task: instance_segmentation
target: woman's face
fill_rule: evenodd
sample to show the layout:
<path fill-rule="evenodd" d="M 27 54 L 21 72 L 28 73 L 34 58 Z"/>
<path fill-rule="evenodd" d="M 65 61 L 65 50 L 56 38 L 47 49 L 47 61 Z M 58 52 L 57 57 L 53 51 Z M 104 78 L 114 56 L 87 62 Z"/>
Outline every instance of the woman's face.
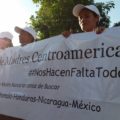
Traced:
<path fill-rule="evenodd" d="M 0 38 L 0 49 L 6 49 L 4 48 L 12 47 L 12 45 L 11 40 L 9 40 L 6 38 Z"/>
<path fill-rule="evenodd" d="M 79 24 L 82 30 L 86 32 L 90 32 L 94 31 L 97 26 L 97 22 L 99 21 L 99 17 L 96 15 L 91 11 L 87 9 L 82 9 L 84 10 L 80 11 L 78 18 L 79 22 Z"/>
<path fill-rule="evenodd" d="M 19 38 L 21 45 L 25 45 L 33 42 L 34 40 L 34 39 L 31 34 L 30 34 L 27 32 L 23 30 L 20 32 Z"/>

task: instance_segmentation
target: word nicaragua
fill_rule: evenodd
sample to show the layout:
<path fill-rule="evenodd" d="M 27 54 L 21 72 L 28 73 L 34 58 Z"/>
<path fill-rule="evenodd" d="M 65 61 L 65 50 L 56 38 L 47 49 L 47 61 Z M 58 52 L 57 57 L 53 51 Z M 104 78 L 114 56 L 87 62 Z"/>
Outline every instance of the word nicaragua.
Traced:
<path fill-rule="evenodd" d="M 73 101 L 63 100 L 51 98 L 47 98 L 43 96 L 30 96 L 22 95 L 7 93 L 1 93 L 0 91 L 0 98 L 3 98 L 13 100 L 17 100 L 27 102 L 38 103 L 50 105 L 56 106 L 57 108 L 66 107 L 72 108 L 76 109 L 89 111 L 96 112 L 101 112 L 102 110 L 100 105 L 96 105 L 91 102 L 85 102 L 82 100 L 78 101 L 80 100 L 71 100 Z"/>

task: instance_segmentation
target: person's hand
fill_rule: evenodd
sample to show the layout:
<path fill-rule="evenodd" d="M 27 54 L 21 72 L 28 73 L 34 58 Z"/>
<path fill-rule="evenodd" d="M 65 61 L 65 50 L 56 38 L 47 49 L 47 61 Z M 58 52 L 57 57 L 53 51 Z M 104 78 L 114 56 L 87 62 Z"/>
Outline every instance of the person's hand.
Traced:
<path fill-rule="evenodd" d="M 62 31 L 62 35 L 66 38 L 70 36 L 72 32 L 70 31 L 64 31 L 63 33 Z"/>
<path fill-rule="evenodd" d="M 101 34 L 103 31 L 104 33 L 105 27 L 101 26 L 99 28 L 98 26 L 95 30 L 96 34 Z"/>

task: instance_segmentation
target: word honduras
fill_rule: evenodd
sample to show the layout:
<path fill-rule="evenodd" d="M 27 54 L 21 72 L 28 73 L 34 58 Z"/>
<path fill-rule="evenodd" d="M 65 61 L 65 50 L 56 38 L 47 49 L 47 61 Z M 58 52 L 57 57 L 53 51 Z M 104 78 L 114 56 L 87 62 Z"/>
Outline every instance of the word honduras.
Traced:
<path fill-rule="evenodd" d="M 57 108 L 66 107 L 70 107 L 76 109 L 89 111 L 96 112 L 101 112 L 102 110 L 100 105 L 96 105 L 91 102 L 85 102 L 82 100 L 78 101 L 80 100 L 67 101 L 69 100 L 64 100 L 49 98 L 47 98 L 43 96 L 29 96 L 16 94 L 6 93 L 1 93 L 0 91 L 0 98 L 3 98 L 13 100 L 17 100 L 25 102 L 40 103 L 50 105 L 56 106 Z"/>
<path fill-rule="evenodd" d="M 47 53 L 37 52 L 39 51 L 34 52 L 32 55 L 28 56 L 24 56 L 19 54 L 16 58 L 16 56 L 12 57 L 14 56 L 8 57 L 6 55 L 6 57 L 1 56 L 0 59 L 0 65 L 4 65 L 19 64 L 26 64 L 32 62 L 34 63 L 43 61 L 60 60 L 64 60 L 73 59 L 71 60 L 78 59 L 95 59 L 108 57 L 109 58 L 115 57 L 118 58 L 120 57 L 120 45 L 116 46 L 111 46 L 105 47 L 104 43 L 101 43 L 101 45 L 97 45 L 101 47 L 97 48 L 92 48 L 82 49 L 78 49 L 62 51 L 50 51 Z"/>

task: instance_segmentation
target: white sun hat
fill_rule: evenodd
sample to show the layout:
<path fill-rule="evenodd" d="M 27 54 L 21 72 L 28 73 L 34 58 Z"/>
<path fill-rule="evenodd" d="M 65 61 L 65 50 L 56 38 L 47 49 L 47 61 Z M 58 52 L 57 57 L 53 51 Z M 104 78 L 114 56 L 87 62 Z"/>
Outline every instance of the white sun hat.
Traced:
<path fill-rule="evenodd" d="M 78 4 L 74 6 L 73 11 L 73 15 L 76 17 L 78 17 L 81 10 L 83 10 L 85 8 L 95 13 L 100 17 L 100 13 L 98 9 L 95 5 L 87 5 L 85 6 L 81 4 Z"/>
<path fill-rule="evenodd" d="M 36 39 L 36 34 L 35 30 L 31 27 L 30 26 L 28 27 L 21 28 L 16 26 L 15 29 L 16 32 L 19 33 L 23 30 L 29 33 L 33 36 L 34 39 Z"/>
<path fill-rule="evenodd" d="M 9 32 L 5 31 L 7 32 L 1 32 L 0 34 L 0 38 L 3 38 L 1 39 L 6 38 L 8 39 L 11 40 L 13 39 L 13 35 Z"/>

